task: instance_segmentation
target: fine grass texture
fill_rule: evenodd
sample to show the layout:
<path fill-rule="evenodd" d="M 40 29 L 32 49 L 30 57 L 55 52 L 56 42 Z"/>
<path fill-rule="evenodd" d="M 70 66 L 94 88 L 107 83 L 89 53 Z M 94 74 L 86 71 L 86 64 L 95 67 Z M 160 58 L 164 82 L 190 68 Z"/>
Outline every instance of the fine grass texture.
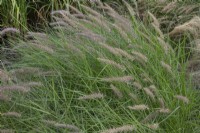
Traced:
<path fill-rule="evenodd" d="M 12 65 L 6 70 L 0 70 L 1 84 L 0 91 L 1 107 L 0 132 L 29 132 L 50 133 L 64 132 L 95 133 L 117 133 L 123 132 L 152 133 L 156 132 L 160 133 L 199 132 L 199 99 L 189 80 L 186 76 L 186 66 L 182 63 L 185 59 L 185 53 L 182 47 L 178 46 L 178 52 L 174 51 L 170 44 L 169 38 L 159 30 L 159 23 L 154 15 L 150 11 L 148 14 L 153 21 L 152 26 L 146 27 L 139 21 L 136 18 L 132 8 L 126 1 L 122 1 L 130 15 L 126 17 L 122 16 L 107 4 L 96 2 L 96 10 L 80 4 L 82 11 L 69 5 L 69 10 L 56 10 L 51 13 L 53 21 L 50 24 L 52 28 L 45 33 L 33 32 L 28 32 L 24 40 L 15 40 L 12 51 L 19 54 L 20 60 Z M 2 32 L 6 34 L 13 31 L 19 31 L 13 29 Z"/>
<path fill-rule="evenodd" d="M 54 1 L 50 0 L 46 0 L 44 1 L 40 0 L 34 1 L 36 0 L 1 0 L 0 3 L 0 17 L 1 15 L 0 22 L 1 22 L 0 25 L 2 27 L 8 27 L 10 26 L 18 28 L 22 30 L 27 30 L 28 26 L 29 26 L 30 29 L 35 29 L 37 28 L 32 26 L 38 26 L 36 25 L 34 24 L 37 22 L 42 22 L 42 23 L 46 22 L 46 19 L 49 18 L 49 12 L 51 12 L 53 10 L 66 8 L 66 5 L 69 4 L 75 4 L 78 6 L 80 3 L 80 1 L 76 0 L 58 0 Z M 44 25 L 39 25 L 39 26 L 43 26 Z"/>
<path fill-rule="evenodd" d="M 80 8 L 80 4 L 84 4 L 91 3 L 94 1 L 92 0 L 0 0 L 0 27 L 14 27 L 20 29 L 24 31 L 31 30 L 38 30 L 38 28 L 40 28 L 44 26 L 44 23 L 46 23 L 46 20 L 49 19 L 51 10 L 66 9 L 68 4 L 70 4 L 75 6 L 78 8 Z M 104 1 L 110 2 L 110 0 L 102 0 L 102 1 L 106 2 Z"/>

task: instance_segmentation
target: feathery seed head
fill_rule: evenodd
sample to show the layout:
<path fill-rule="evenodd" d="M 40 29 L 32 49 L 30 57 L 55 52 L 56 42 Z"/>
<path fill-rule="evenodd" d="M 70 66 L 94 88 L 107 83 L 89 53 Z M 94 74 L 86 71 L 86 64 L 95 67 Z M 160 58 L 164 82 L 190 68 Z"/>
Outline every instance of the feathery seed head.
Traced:
<path fill-rule="evenodd" d="M 0 114 L 3 116 L 14 117 L 21 117 L 21 114 L 17 112 L 8 112 Z"/>
<path fill-rule="evenodd" d="M 0 129 L 0 133 L 16 133 L 11 129 Z"/>
<path fill-rule="evenodd" d="M 165 70 L 171 74 L 173 74 L 172 69 L 170 65 L 165 63 L 166 62 L 161 61 L 161 65 Z"/>
<path fill-rule="evenodd" d="M 175 27 L 169 34 L 169 36 L 173 37 L 174 36 L 186 33 L 188 32 L 192 34 L 194 38 L 199 38 L 200 21 L 200 17 L 196 16 L 195 17 L 191 19 L 191 20 L 181 25 Z"/>
<path fill-rule="evenodd" d="M 130 54 L 124 50 L 123 50 L 119 48 L 115 48 L 116 51 L 122 56 L 123 56 L 128 59 L 132 61 L 134 60 L 134 57 Z"/>
<path fill-rule="evenodd" d="M 42 122 L 49 125 L 53 125 L 56 124 L 56 121 L 48 120 L 42 120 Z"/>
<path fill-rule="evenodd" d="M 174 9 L 177 5 L 177 1 L 172 1 L 174 2 L 171 2 L 164 7 L 161 11 L 161 12 L 168 13 Z"/>
<path fill-rule="evenodd" d="M 155 124 L 147 124 L 147 127 L 151 128 L 149 129 L 157 130 L 159 128 L 159 124 L 157 123 L 153 123 Z"/>
<path fill-rule="evenodd" d="M 132 125 L 124 125 L 124 126 L 113 128 L 102 131 L 101 133 L 118 133 L 127 132 L 131 132 L 137 129 L 136 128 L 136 127 Z"/>
<path fill-rule="evenodd" d="M 125 70 L 125 67 L 122 65 L 112 60 L 108 59 L 101 58 L 97 58 L 99 61 L 109 65 L 111 65 L 119 69 L 124 70 Z"/>
<path fill-rule="evenodd" d="M 4 83 L 5 83 L 11 80 L 9 75 L 4 71 L 1 69 L 0 70 L 0 80 Z"/>
<path fill-rule="evenodd" d="M 25 86 L 15 85 L 11 86 L 2 86 L 0 87 L 0 91 L 17 91 L 24 92 L 25 93 L 30 91 L 30 88 Z"/>
<path fill-rule="evenodd" d="M 143 88 L 146 94 L 154 101 L 155 101 L 155 96 L 149 88 Z"/>
<path fill-rule="evenodd" d="M 110 86 L 114 93 L 114 95 L 115 93 L 117 97 L 118 95 L 118 98 L 122 98 L 123 96 L 122 92 L 120 92 L 120 90 L 112 84 Z"/>
<path fill-rule="evenodd" d="M 11 99 L 12 98 L 1 93 L 1 90 L 0 92 L 0 100 L 5 101 L 10 101 Z"/>
<path fill-rule="evenodd" d="M 141 104 L 140 105 L 128 106 L 129 109 L 134 110 L 140 111 L 149 110 L 149 107 L 147 105 Z"/>
<path fill-rule="evenodd" d="M 161 98 L 157 99 L 159 100 L 160 108 L 165 108 L 164 100 Z"/>
<path fill-rule="evenodd" d="M 147 123 L 154 120 L 159 114 L 159 113 L 160 112 L 157 111 L 153 112 L 146 116 L 141 122 L 142 123 Z"/>
<path fill-rule="evenodd" d="M 174 97 L 179 100 L 187 104 L 189 103 L 189 99 L 187 97 L 180 95 L 175 95 Z"/>
<path fill-rule="evenodd" d="M 167 114 L 171 112 L 171 110 L 167 108 L 163 108 L 159 109 L 159 112 L 165 114 Z"/>
<path fill-rule="evenodd" d="M 136 61 L 141 61 L 139 62 L 144 61 L 141 63 L 145 62 L 145 64 L 148 60 L 148 58 L 143 54 L 139 52 L 133 51 L 132 50 L 132 54 L 136 57 L 134 58 L 138 60 Z"/>
<path fill-rule="evenodd" d="M 159 28 L 160 26 L 160 24 L 157 18 L 149 11 L 148 10 L 148 15 L 152 18 L 153 22 L 154 25 Z"/>
<path fill-rule="evenodd" d="M 156 85 L 151 85 L 147 88 L 149 88 L 151 92 L 154 92 L 152 93 L 156 95 L 158 90 L 157 89 L 155 86 Z"/>
<path fill-rule="evenodd" d="M 53 125 L 57 128 L 64 128 L 75 131 L 79 131 L 81 130 L 77 127 L 73 125 L 65 124 L 60 123 L 56 123 Z"/>
<path fill-rule="evenodd" d="M 77 99 L 82 100 L 88 100 L 101 99 L 105 96 L 104 95 L 100 93 L 92 93 L 92 94 L 81 96 Z"/>
<path fill-rule="evenodd" d="M 134 80 L 132 76 L 125 76 L 121 77 L 113 77 L 107 78 L 103 78 L 102 81 L 109 82 L 121 82 L 128 83 Z"/>
<path fill-rule="evenodd" d="M 138 101 L 138 99 L 137 95 L 133 94 L 134 93 L 129 93 L 129 95 L 131 98 L 132 99 L 135 101 Z"/>
<path fill-rule="evenodd" d="M 133 82 L 132 85 L 138 89 L 142 89 L 142 85 L 138 82 Z"/>
<path fill-rule="evenodd" d="M 118 51 L 117 52 L 115 48 L 103 43 L 99 43 L 100 45 L 101 46 L 108 50 L 109 52 L 117 56 L 121 56 L 121 55 Z"/>
<path fill-rule="evenodd" d="M 146 83 L 147 82 L 153 83 L 153 81 L 149 76 L 148 74 L 144 73 L 140 74 L 140 75 Z"/>
<path fill-rule="evenodd" d="M 19 34 L 20 32 L 18 29 L 14 28 L 5 28 L 4 30 L 0 31 L 0 36 L 2 36 L 2 37 L 6 35 L 8 33 L 14 33 Z"/>

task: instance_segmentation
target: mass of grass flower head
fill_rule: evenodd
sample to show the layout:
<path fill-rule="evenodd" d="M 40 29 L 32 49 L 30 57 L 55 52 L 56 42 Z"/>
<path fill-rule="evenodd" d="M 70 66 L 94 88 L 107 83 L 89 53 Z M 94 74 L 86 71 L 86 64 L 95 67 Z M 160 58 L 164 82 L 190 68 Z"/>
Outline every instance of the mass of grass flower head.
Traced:
<path fill-rule="evenodd" d="M 0 70 L 0 78 L 1 82 L 0 91 L 0 132 L 5 133 L 28 133 L 119 133 L 123 132 L 150 133 L 197 133 L 200 131 L 199 94 L 187 76 L 185 60 L 187 60 L 185 49 L 183 45 L 186 41 L 177 42 L 175 50 L 171 45 L 172 40 L 160 30 L 160 24 L 154 14 L 149 11 L 146 15 L 149 21 L 149 26 L 145 25 L 139 20 L 134 8 L 128 2 L 123 1 L 126 11 L 126 16 L 122 15 L 108 4 L 96 1 L 94 9 L 93 7 L 80 4 L 80 8 L 68 5 L 68 10 L 55 10 L 51 12 L 52 21 L 49 22 L 50 27 L 48 27 L 42 32 L 28 32 L 21 37 L 19 30 L 14 28 L 6 28 L 0 32 L 0 36 L 14 34 L 8 41 L 11 45 L 8 51 L 12 55 L 15 60 L 3 66 Z"/>

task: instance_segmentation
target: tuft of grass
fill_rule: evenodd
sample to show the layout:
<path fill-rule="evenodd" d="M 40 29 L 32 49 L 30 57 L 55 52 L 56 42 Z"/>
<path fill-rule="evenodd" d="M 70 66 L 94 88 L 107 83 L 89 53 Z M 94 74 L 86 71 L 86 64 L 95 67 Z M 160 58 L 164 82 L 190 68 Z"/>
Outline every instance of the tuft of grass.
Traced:
<path fill-rule="evenodd" d="M 9 89 L 0 91 L 2 96 L 11 98 L 10 101 L 1 102 L 0 112 L 16 112 L 20 113 L 20 118 L 2 116 L 0 120 L 1 126 L 1 130 L 10 130 L 18 132 L 71 132 L 75 131 L 88 133 L 99 132 L 122 132 L 135 131 L 139 133 L 150 132 L 166 133 L 189 132 L 193 132 L 198 131 L 199 115 L 198 111 L 199 105 L 199 100 L 195 91 L 186 77 L 185 67 L 182 61 L 185 57 L 184 53 L 180 47 L 177 55 L 170 47 L 170 42 L 168 37 L 163 38 L 152 28 L 146 27 L 140 22 L 136 18 L 132 13 L 126 17 L 121 15 L 110 6 L 99 2 L 95 7 L 99 7 L 95 10 L 90 7 L 81 6 L 86 10 L 75 12 L 72 8 L 68 11 L 64 10 L 60 10 L 52 12 L 53 24 L 50 31 L 43 33 L 28 33 L 25 40 L 18 40 L 17 44 L 13 42 L 14 46 L 13 51 L 17 52 L 20 56 L 20 61 L 12 65 L 7 72 L 2 72 L 2 74 L 9 73 L 10 80 L 4 85 L 17 86 L 31 85 L 26 93 L 21 93 L 17 88 L 15 93 Z M 129 11 L 133 10 L 129 4 L 125 3 Z M 183 70 L 178 70 L 181 63 Z M 38 82 L 43 84 L 37 84 Z"/>

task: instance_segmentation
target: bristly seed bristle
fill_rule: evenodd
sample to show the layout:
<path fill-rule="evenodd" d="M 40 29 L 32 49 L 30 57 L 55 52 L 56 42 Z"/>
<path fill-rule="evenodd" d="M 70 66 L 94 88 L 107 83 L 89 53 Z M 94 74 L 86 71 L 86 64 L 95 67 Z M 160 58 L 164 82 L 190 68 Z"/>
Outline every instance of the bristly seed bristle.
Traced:
<path fill-rule="evenodd" d="M 125 69 L 126 68 L 122 65 L 112 60 L 103 58 L 97 58 L 98 60 L 106 64 L 111 65 L 115 67 L 124 71 Z"/>
<path fill-rule="evenodd" d="M 175 95 L 174 97 L 179 100 L 182 101 L 187 104 L 189 103 L 189 99 L 187 97 L 180 95 Z"/>
<path fill-rule="evenodd" d="M 3 94 L 0 92 L 0 100 L 5 101 L 10 101 L 11 99 L 12 98 L 8 96 Z"/>
<path fill-rule="evenodd" d="M 171 2 L 164 7 L 161 11 L 161 12 L 166 13 L 167 13 L 174 9 L 177 5 L 177 1 L 173 1 Z"/>
<path fill-rule="evenodd" d="M 120 92 L 120 91 L 117 87 L 112 84 L 110 86 L 114 93 L 114 95 L 115 93 L 118 98 L 122 98 L 123 96 L 122 92 Z"/>
<path fill-rule="evenodd" d="M 79 131 L 81 130 L 77 127 L 73 125 L 69 124 L 58 123 L 58 122 L 50 120 L 42 120 L 42 122 L 47 124 L 48 125 L 55 126 L 53 127 L 60 128 L 64 128 L 78 132 Z"/>
<path fill-rule="evenodd" d="M 115 48 L 116 51 L 122 56 L 132 61 L 135 59 L 132 55 L 127 52 L 126 51 L 119 48 Z"/>
<path fill-rule="evenodd" d="M 145 64 L 148 60 L 148 58 L 143 54 L 139 52 L 133 51 L 132 50 L 132 54 L 136 55 L 135 56 L 135 60 L 136 58 L 138 62 L 139 61 L 142 63 L 144 62 Z M 143 62 L 141 62 L 141 61 L 142 61 Z"/>
<path fill-rule="evenodd" d="M 21 113 L 15 112 L 8 112 L 0 114 L 3 116 L 14 117 L 21 117 Z"/>
<path fill-rule="evenodd" d="M 82 100 L 88 100 L 101 99 L 105 96 L 104 95 L 100 93 L 92 93 L 92 94 L 81 96 L 77 99 Z"/>
<path fill-rule="evenodd" d="M 0 129 L 0 133 L 15 133 L 14 130 L 10 129 Z"/>
<path fill-rule="evenodd" d="M 149 88 L 143 88 L 146 94 L 154 101 L 155 101 L 155 96 Z"/>
<path fill-rule="evenodd" d="M 165 114 L 167 114 L 171 112 L 171 110 L 167 108 L 163 108 L 159 109 L 159 112 Z"/>
<path fill-rule="evenodd" d="M 147 88 L 149 88 L 151 92 L 153 92 L 154 95 L 157 95 L 157 91 L 158 91 L 155 85 L 151 85 Z"/>
<path fill-rule="evenodd" d="M 137 129 L 136 128 L 136 127 L 132 125 L 124 125 L 124 126 L 113 128 L 102 131 L 101 133 L 118 133 L 127 132 L 131 132 Z"/>
<path fill-rule="evenodd" d="M 171 45 L 166 42 L 165 42 L 163 38 L 157 37 L 158 40 L 160 45 L 163 49 L 165 52 L 165 54 L 169 54 L 169 52 L 174 52 L 173 47 L 172 49 Z"/>
<path fill-rule="evenodd" d="M 121 55 L 118 51 L 117 52 L 115 48 L 103 43 L 99 43 L 102 47 L 106 48 L 109 52 L 117 56 L 121 56 Z"/>
<path fill-rule="evenodd" d="M 158 113 L 160 112 L 156 111 L 154 112 L 153 112 L 146 116 L 141 122 L 142 123 L 146 123 L 152 121 L 154 120 L 152 119 L 154 119 L 160 114 Z"/>
<path fill-rule="evenodd" d="M 149 107 L 147 105 L 141 104 L 140 105 L 128 106 L 129 109 L 134 110 L 140 111 L 149 110 Z"/>
<path fill-rule="evenodd" d="M 40 87 L 44 85 L 40 82 L 29 82 L 27 83 L 23 83 L 22 86 L 27 87 Z"/>
<path fill-rule="evenodd" d="M 56 121 L 48 120 L 42 120 L 42 122 L 47 124 L 49 125 L 53 125 L 57 122 Z"/>
<path fill-rule="evenodd" d="M 142 85 L 138 82 L 137 83 L 136 81 L 131 84 L 138 89 L 142 89 Z"/>
<path fill-rule="evenodd" d="M 143 78 L 143 81 L 153 83 L 153 80 L 149 77 L 150 76 L 145 73 L 143 73 L 139 75 Z"/>
<path fill-rule="evenodd" d="M 157 130 L 159 128 L 159 124 L 157 123 L 153 123 L 155 124 L 147 124 L 147 127 L 151 128 L 149 129 Z"/>
<path fill-rule="evenodd" d="M 65 124 L 60 123 L 56 123 L 53 125 L 57 128 L 65 128 L 70 130 L 79 131 L 81 130 L 77 127 L 73 125 Z"/>
<path fill-rule="evenodd" d="M 157 99 L 159 100 L 160 108 L 165 108 L 164 100 L 161 98 Z"/>
<path fill-rule="evenodd" d="M 115 77 L 103 78 L 102 81 L 107 82 L 121 82 L 128 83 L 134 80 L 132 76 L 124 76 L 122 77 Z"/>
<path fill-rule="evenodd" d="M 2 86 L 0 87 L 0 91 L 16 91 L 25 92 L 23 93 L 28 92 L 30 91 L 30 88 L 25 86 L 15 85 L 11 86 Z"/>
<path fill-rule="evenodd" d="M 15 33 L 19 34 L 20 32 L 18 29 L 14 28 L 6 28 L 1 31 L 0 32 L 0 36 L 4 36 L 8 33 Z"/>
<path fill-rule="evenodd" d="M 160 26 L 160 24 L 157 18 L 149 11 L 148 12 L 149 16 L 153 19 L 153 24 L 157 27 L 159 28 Z"/>
<path fill-rule="evenodd" d="M 45 45 L 39 44 L 32 42 L 34 43 L 30 43 L 33 47 L 37 48 L 51 54 L 55 53 L 53 52 L 55 51 L 51 48 Z"/>
<path fill-rule="evenodd" d="M 4 83 L 5 83 L 11 80 L 11 79 L 8 73 L 1 69 L 0 70 L 0 80 Z"/>
<path fill-rule="evenodd" d="M 129 95 L 131 98 L 132 99 L 137 102 L 138 100 L 138 99 L 137 95 L 133 94 L 134 93 L 129 93 Z"/>
<path fill-rule="evenodd" d="M 171 74 L 173 74 L 171 66 L 162 61 L 161 60 L 161 65 L 165 70 Z"/>

